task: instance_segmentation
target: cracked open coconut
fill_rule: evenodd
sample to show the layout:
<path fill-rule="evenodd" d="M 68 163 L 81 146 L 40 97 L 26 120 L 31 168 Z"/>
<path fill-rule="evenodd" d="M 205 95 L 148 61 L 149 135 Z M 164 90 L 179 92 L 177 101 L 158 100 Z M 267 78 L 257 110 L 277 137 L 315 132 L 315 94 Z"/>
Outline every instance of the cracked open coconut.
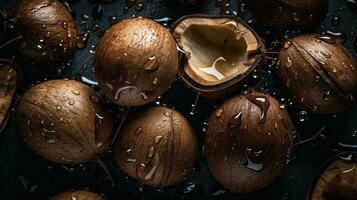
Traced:
<path fill-rule="evenodd" d="M 224 16 L 196 15 L 189 15 L 180 19 L 173 25 L 172 29 L 173 35 L 176 40 L 181 56 L 181 79 L 191 88 L 203 96 L 211 98 L 215 98 L 238 89 L 252 79 L 248 76 L 254 71 L 263 59 L 264 45 L 257 34 L 239 18 Z"/>
<path fill-rule="evenodd" d="M 322 171 L 314 186 L 308 195 L 306 199 L 309 200 L 355 200 L 357 196 L 357 154 L 349 152 L 344 152 L 332 158 L 331 158 L 327 165 Z"/>
<path fill-rule="evenodd" d="M 11 110 L 11 106 L 15 95 L 17 84 L 17 73 L 14 68 L 14 64 L 7 60 L 1 59 L 0 60 L 0 133 L 5 128 L 8 117 Z"/>

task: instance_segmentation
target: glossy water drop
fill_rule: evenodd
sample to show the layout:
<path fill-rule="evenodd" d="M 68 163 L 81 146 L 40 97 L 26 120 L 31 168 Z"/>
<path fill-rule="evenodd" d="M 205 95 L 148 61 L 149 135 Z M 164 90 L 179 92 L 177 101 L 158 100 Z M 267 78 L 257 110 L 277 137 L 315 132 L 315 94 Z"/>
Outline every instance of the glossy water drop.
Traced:
<path fill-rule="evenodd" d="M 155 137 L 154 142 L 156 145 L 158 143 L 162 140 L 163 136 L 159 135 Z"/>
<path fill-rule="evenodd" d="M 142 133 L 143 129 L 140 127 L 139 127 L 135 130 L 134 134 L 135 132 L 135 135 L 140 135 Z"/>
<path fill-rule="evenodd" d="M 261 115 L 259 119 L 259 123 L 265 123 L 266 119 L 268 110 L 270 106 L 270 101 L 266 96 L 260 95 L 255 95 L 251 93 L 247 93 L 246 95 L 245 93 L 245 98 L 260 108 L 261 111 Z"/>
<path fill-rule="evenodd" d="M 331 21 L 332 25 L 335 25 L 336 26 L 340 24 L 340 17 L 338 16 L 332 16 Z"/>
<path fill-rule="evenodd" d="M 57 105 L 56 108 L 59 112 L 62 108 L 62 106 L 61 105 Z"/>
<path fill-rule="evenodd" d="M 63 28 L 66 29 L 68 28 L 68 26 L 67 22 L 63 22 L 62 25 Z"/>
<path fill-rule="evenodd" d="M 316 38 L 318 38 L 318 39 L 325 42 L 329 44 L 335 44 L 336 43 L 335 39 L 329 36 L 320 36 Z"/>
<path fill-rule="evenodd" d="M 223 114 L 223 109 L 218 109 L 215 114 L 216 117 L 218 118 L 222 116 Z"/>
<path fill-rule="evenodd" d="M 255 172 L 259 172 L 263 170 L 264 166 L 263 167 L 263 163 L 256 163 L 252 161 L 248 158 L 247 159 L 247 165 L 246 163 L 245 167 Z"/>
<path fill-rule="evenodd" d="M 290 58 L 291 57 L 287 57 L 287 59 L 286 64 L 285 64 L 287 68 L 290 68 L 293 64 L 293 63 Z"/>
<path fill-rule="evenodd" d="M 68 102 L 69 105 L 74 105 L 74 100 L 72 99 L 71 98 Z"/>
<path fill-rule="evenodd" d="M 138 3 L 135 8 L 135 10 L 139 12 L 143 10 L 144 9 L 144 5 L 142 3 Z"/>
<path fill-rule="evenodd" d="M 80 92 L 77 90 L 72 90 L 71 92 L 76 95 L 80 95 Z"/>
<path fill-rule="evenodd" d="M 302 122 L 306 121 L 308 117 L 308 113 L 305 111 L 300 111 L 298 114 L 298 118 L 300 122 Z"/>
<path fill-rule="evenodd" d="M 284 44 L 284 48 L 287 49 L 291 47 L 292 46 L 292 42 L 290 41 L 286 41 Z"/>

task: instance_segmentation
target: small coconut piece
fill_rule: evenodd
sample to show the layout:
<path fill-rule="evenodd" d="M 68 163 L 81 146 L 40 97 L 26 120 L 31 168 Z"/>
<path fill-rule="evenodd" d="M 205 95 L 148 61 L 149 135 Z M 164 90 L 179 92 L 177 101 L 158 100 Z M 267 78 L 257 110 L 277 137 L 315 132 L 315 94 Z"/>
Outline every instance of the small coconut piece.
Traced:
<path fill-rule="evenodd" d="M 66 164 L 81 163 L 94 159 L 108 148 L 113 122 L 111 115 L 103 106 L 99 96 L 89 87 L 79 82 L 71 80 L 51 80 L 36 85 L 26 92 L 20 100 L 16 109 L 16 115 L 19 126 L 19 129 L 26 144 L 38 154 L 54 162 Z"/>
<path fill-rule="evenodd" d="M 131 122 L 122 130 L 118 138 L 115 148 L 115 152 L 118 164 L 123 171 L 143 184 L 149 185 L 155 187 L 165 187 L 176 184 L 183 180 L 188 173 L 192 170 L 196 161 L 198 149 L 197 139 L 193 129 L 190 124 L 181 114 L 174 110 L 168 108 L 156 106 L 135 116 Z"/>
<path fill-rule="evenodd" d="M 239 18 L 224 16 L 196 15 L 190 15 L 183 17 L 174 23 L 172 29 L 173 35 L 177 43 L 183 59 L 181 61 L 181 78 L 192 89 L 204 96 L 214 98 L 238 89 L 238 88 L 248 82 L 248 76 L 260 63 L 263 59 L 264 46 L 258 35 L 247 25 Z"/>
<path fill-rule="evenodd" d="M 295 130 L 287 111 L 281 107 L 279 102 L 271 96 L 254 91 L 250 91 L 246 94 L 234 97 L 226 101 L 213 112 L 208 123 L 209 124 L 205 138 L 205 147 L 208 166 L 216 180 L 226 188 L 234 192 L 245 193 L 253 192 L 261 189 L 272 183 L 283 171 L 291 153 L 294 148 L 294 140 L 296 136 Z"/>
<path fill-rule="evenodd" d="M 96 48 L 96 60 L 95 74 L 99 84 L 106 96 L 115 104 L 127 106 L 139 106 L 153 101 L 169 89 L 173 81 L 175 81 L 178 69 L 178 54 L 176 49 L 175 42 L 169 31 L 159 24 L 151 20 L 143 18 L 135 18 L 121 21 L 110 28 L 106 32 Z"/>
<path fill-rule="evenodd" d="M 8 20 L 7 32 L 9 33 L 9 36 L 15 39 L 13 44 L 16 49 L 28 59 L 35 62 L 60 62 L 70 57 L 76 48 L 77 32 L 75 22 L 71 14 L 62 2 L 55 0 L 22 0 L 10 13 Z"/>
<path fill-rule="evenodd" d="M 18 75 L 15 69 L 15 64 L 12 62 L 8 60 L 2 59 L 0 59 L 0 132 L 2 132 L 6 125 L 14 98 L 15 97 L 18 80 Z"/>
<path fill-rule="evenodd" d="M 332 158 L 324 168 L 322 173 L 316 182 L 314 186 L 312 192 L 311 190 L 306 200 L 355 200 L 357 196 L 357 154 L 349 152 L 344 152 Z"/>
<path fill-rule="evenodd" d="M 50 199 L 52 200 L 104 200 L 102 197 L 95 193 L 90 192 L 85 190 L 79 190 L 77 191 L 69 191 L 58 194 L 55 196 Z"/>

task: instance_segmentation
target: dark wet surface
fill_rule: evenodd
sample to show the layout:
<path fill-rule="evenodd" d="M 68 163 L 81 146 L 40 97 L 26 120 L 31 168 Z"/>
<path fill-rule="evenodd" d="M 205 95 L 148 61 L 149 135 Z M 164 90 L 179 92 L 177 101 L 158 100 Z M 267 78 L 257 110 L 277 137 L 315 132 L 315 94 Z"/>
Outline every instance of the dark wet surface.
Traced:
<path fill-rule="evenodd" d="M 316 116 L 301 110 L 291 105 L 288 99 L 281 93 L 274 77 L 274 67 L 268 64 L 264 73 L 257 75 L 257 83 L 255 87 L 259 90 L 265 91 L 285 103 L 297 129 L 303 139 L 311 137 L 324 126 L 327 126 L 322 136 L 310 143 L 299 146 L 283 174 L 275 183 L 261 191 L 248 195 L 242 195 L 230 193 L 219 185 L 210 174 L 205 163 L 204 154 L 200 153 L 199 162 L 195 170 L 187 180 L 175 186 L 162 190 L 153 189 L 140 185 L 117 169 L 112 152 L 105 153 L 102 158 L 109 169 L 117 184 L 113 187 L 100 168 L 94 163 L 88 163 L 78 166 L 63 166 L 49 162 L 36 155 L 26 147 L 19 136 L 16 126 L 16 122 L 12 114 L 7 127 L 0 137 L 0 199 L 45 199 L 60 192 L 73 189 L 88 188 L 95 192 L 101 193 L 108 199 L 242 199 L 303 200 L 307 190 L 315 175 L 328 158 L 343 150 L 354 150 L 352 145 L 357 145 L 357 106 L 345 113 L 334 116 Z M 78 49 L 71 61 L 62 65 L 37 65 L 24 61 L 11 47 L 0 50 L 0 57 L 13 58 L 21 65 L 23 76 L 20 93 L 26 91 L 33 83 L 47 79 L 62 78 L 77 78 L 82 76 L 94 81 L 92 71 L 93 51 L 98 39 L 109 26 L 119 20 L 132 17 L 132 15 L 148 17 L 171 25 L 173 21 L 186 14 L 201 13 L 220 14 L 221 8 L 215 6 L 215 1 L 208 0 L 205 4 L 196 6 L 185 6 L 173 0 L 162 0 L 138 1 L 125 13 L 125 1 L 118 0 L 110 4 L 102 4 L 100 9 L 97 4 L 93 4 L 86 0 L 83 0 L 69 4 L 76 18 L 79 33 L 89 32 L 88 42 L 84 49 Z M 199 138 L 202 148 L 202 139 L 206 120 L 216 105 L 220 104 L 222 100 L 212 101 L 200 98 L 192 115 L 192 105 L 195 101 L 196 95 L 177 80 L 173 85 L 172 89 L 159 99 L 161 105 L 165 104 L 176 109 L 187 117 L 193 125 Z M 357 59 L 357 12 L 352 12 L 353 6 L 348 7 L 347 0 L 331 0 L 329 13 L 324 24 L 317 32 L 335 34 L 341 33 L 343 40 L 347 40 L 345 44 Z M 232 14 L 238 14 L 258 32 L 264 40 L 268 49 L 272 43 L 277 43 L 278 49 L 282 38 L 269 31 L 262 28 L 252 21 L 249 14 L 240 4 L 239 9 L 236 2 L 232 1 L 227 9 Z M 8 11 L 16 2 L 11 0 L 0 0 L 0 9 L 2 13 Z M 1 28 L 0 37 L 0 45 L 7 40 Z M 120 120 L 120 108 L 112 107 L 118 111 Z"/>

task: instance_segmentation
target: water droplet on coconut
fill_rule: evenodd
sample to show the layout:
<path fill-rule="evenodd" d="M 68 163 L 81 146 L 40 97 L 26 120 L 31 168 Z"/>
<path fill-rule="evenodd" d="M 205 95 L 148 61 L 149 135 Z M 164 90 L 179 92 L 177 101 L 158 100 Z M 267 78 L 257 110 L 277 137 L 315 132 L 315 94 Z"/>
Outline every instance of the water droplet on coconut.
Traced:
<path fill-rule="evenodd" d="M 136 136 L 137 135 L 140 135 L 141 134 L 143 129 L 140 127 L 138 127 L 135 131 Z"/>
<path fill-rule="evenodd" d="M 74 105 L 74 100 L 72 99 L 71 98 L 68 102 L 69 105 Z"/>
<path fill-rule="evenodd" d="M 77 90 L 72 90 L 71 92 L 76 95 L 80 95 L 80 92 Z"/>
<path fill-rule="evenodd" d="M 292 43 L 291 41 L 286 41 L 284 44 L 284 48 L 287 49 L 290 47 L 291 47 Z"/>
<path fill-rule="evenodd" d="M 215 114 L 217 118 L 221 117 L 223 114 L 223 109 L 218 109 Z"/>
<path fill-rule="evenodd" d="M 68 28 L 68 26 L 67 22 L 63 22 L 62 25 L 63 28 L 66 29 Z"/>
<path fill-rule="evenodd" d="M 159 135 L 155 137 L 154 142 L 156 144 L 160 142 L 163 137 L 164 136 Z"/>

